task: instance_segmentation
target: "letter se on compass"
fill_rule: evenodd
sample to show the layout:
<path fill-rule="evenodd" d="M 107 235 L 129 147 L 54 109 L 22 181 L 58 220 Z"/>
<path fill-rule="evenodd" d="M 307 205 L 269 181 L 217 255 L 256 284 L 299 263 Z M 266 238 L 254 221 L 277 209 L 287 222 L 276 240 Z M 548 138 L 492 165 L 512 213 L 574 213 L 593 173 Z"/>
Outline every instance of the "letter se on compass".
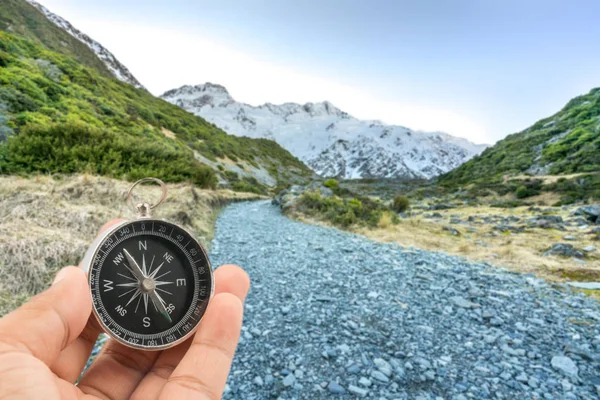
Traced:
<path fill-rule="evenodd" d="M 122 222 L 105 232 L 92 244 L 81 265 L 88 274 L 94 314 L 106 333 L 113 338 L 130 347 L 147 350 L 162 350 L 173 346 L 187 339 L 196 330 L 207 307 L 214 290 L 212 270 L 204 248 L 193 236 L 180 226 L 163 220 L 142 216 L 136 220 Z"/>

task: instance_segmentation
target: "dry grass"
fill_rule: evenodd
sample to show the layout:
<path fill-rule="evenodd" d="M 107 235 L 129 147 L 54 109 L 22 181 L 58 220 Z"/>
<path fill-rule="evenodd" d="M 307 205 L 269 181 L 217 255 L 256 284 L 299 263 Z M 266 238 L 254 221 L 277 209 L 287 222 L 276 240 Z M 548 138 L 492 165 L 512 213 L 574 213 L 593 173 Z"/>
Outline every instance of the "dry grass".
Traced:
<path fill-rule="evenodd" d="M 491 235 L 492 226 L 480 225 L 472 225 L 478 231 L 469 233 L 464 225 L 450 225 L 460 232 L 461 236 L 455 236 L 441 228 L 449 224 L 447 219 L 451 215 L 456 215 L 464 220 L 470 215 L 516 215 L 523 216 L 531 213 L 524 208 L 504 209 L 485 207 L 464 207 L 441 212 L 445 217 L 440 221 L 422 218 L 418 216 L 400 220 L 399 224 L 395 225 L 380 226 L 374 229 L 366 228 L 359 228 L 354 231 L 378 241 L 395 242 L 403 246 L 412 246 L 431 251 L 441 251 L 479 261 L 485 261 L 517 271 L 531 273 L 550 280 L 600 280 L 600 256 L 598 251 L 588 257 L 584 265 L 568 258 L 552 257 L 545 257 L 541 254 L 554 243 L 561 242 L 567 243 L 562 238 L 566 235 L 573 235 L 577 237 L 577 241 L 569 242 L 579 248 L 591 245 L 600 248 L 600 243 L 592 240 L 593 235 L 587 235 L 586 232 L 571 228 L 566 232 L 556 230 L 530 229 L 523 233 Z M 569 211 L 559 211 L 559 215 L 566 216 Z"/>
<path fill-rule="evenodd" d="M 125 200 L 130 183 L 101 177 L 82 175 L 59 179 L 43 176 L 28 179 L 10 176 L 0 176 L 0 316 L 47 286 L 58 269 L 66 265 L 76 265 L 102 225 L 111 219 L 120 218 L 130 219 L 136 216 L 127 206 Z M 180 224 L 196 234 L 206 245 L 211 238 L 218 208 L 230 202 L 260 198 L 256 195 L 223 190 L 214 191 L 194 189 L 190 184 L 168 185 L 168 197 L 163 205 L 156 209 L 154 215 Z M 135 191 L 147 201 L 160 197 L 160 188 L 145 186 Z"/>
<path fill-rule="evenodd" d="M 509 180 L 531 180 L 532 178 L 538 180 L 542 180 L 543 183 L 546 184 L 556 183 L 560 178 L 571 179 L 580 176 L 588 174 L 586 173 L 573 173 L 575 174 L 555 175 L 538 175 L 534 176 L 526 175 L 515 175 L 517 176 L 506 175 L 503 177 L 505 182 Z"/>
<path fill-rule="evenodd" d="M 389 212 L 384 212 L 381 216 L 379 221 L 378 222 L 378 227 L 384 229 L 389 228 L 393 223 L 393 214 Z"/>

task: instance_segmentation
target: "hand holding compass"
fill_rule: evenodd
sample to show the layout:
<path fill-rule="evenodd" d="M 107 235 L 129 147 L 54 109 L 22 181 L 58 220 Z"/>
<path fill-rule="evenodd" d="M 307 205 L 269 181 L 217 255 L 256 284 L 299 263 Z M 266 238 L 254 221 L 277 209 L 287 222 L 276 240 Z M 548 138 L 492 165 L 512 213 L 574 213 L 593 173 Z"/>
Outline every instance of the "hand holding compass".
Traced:
<path fill-rule="evenodd" d="M 190 347 L 181 346 L 161 352 L 144 353 L 133 346 L 124 346 L 121 340 L 109 340 L 89 368 L 81 375 L 100 331 L 94 320 L 89 318 L 92 308 L 90 290 L 83 270 L 70 266 L 60 271 L 50 289 L 36 296 L 23 306 L 0 319 L 0 365 L 7 367 L 0 371 L 0 399 L 18 392 L 23 398 L 66 399 L 77 399 L 85 396 L 91 400 L 107 396 L 114 398 L 149 398 L 164 399 L 179 398 L 200 399 L 219 396 L 223 392 L 241 329 L 244 300 L 249 288 L 249 277 L 237 266 L 227 265 L 219 268 L 214 274 L 215 294 L 206 310 L 201 326 L 191 340 L 194 345 Z M 133 300 L 129 297 L 140 287 L 135 264 L 127 262 L 123 253 L 118 266 L 112 263 L 125 278 L 108 286 L 108 293 L 134 291 L 120 298 L 124 306 L 121 310 L 131 311 L 137 303 L 139 313 L 145 313 L 137 301 L 145 297 L 139 293 Z M 134 261 L 142 259 L 141 270 L 156 283 L 155 292 L 161 287 L 169 286 L 163 274 L 167 277 L 174 273 L 167 260 L 153 268 L 154 258 L 137 255 L 133 246 L 124 246 Z M 117 221 L 108 225 L 100 238 L 106 241 L 106 233 L 125 223 Z M 173 326 L 178 323 L 174 317 L 171 323 L 161 317 L 157 323 Z M 123 364 L 123 360 L 136 361 Z M 164 370 L 172 371 L 165 376 Z"/>

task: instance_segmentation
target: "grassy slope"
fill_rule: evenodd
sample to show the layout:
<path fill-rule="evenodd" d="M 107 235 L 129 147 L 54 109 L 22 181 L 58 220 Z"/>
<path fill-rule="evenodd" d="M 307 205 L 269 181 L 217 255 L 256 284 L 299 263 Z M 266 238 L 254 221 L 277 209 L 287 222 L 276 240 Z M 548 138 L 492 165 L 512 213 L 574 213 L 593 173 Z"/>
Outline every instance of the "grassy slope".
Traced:
<path fill-rule="evenodd" d="M 55 25 L 34 7 L 24 0 L 2 0 L 0 3 L 0 30 L 16 34 L 29 40 L 38 41 L 44 45 L 49 49 L 71 57 L 84 65 L 92 68 L 99 72 L 102 76 L 109 77 L 113 76 L 100 59 L 85 45 Z"/>
<path fill-rule="evenodd" d="M 100 227 L 108 221 L 117 218 L 131 219 L 134 215 L 126 205 L 125 198 L 130 183 L 102 177 L 86 176 L 73 176 L 61 180 L 40 176 L 30 179 L 11 176 L 0 176 L 0 316 L 13 309 L 29 297 L 47 287 L 58 269 L 67 265 L 77 265 Z M 257 199 L 256 195 L 225 190 L 197 190 L 186 184 L 168 184 L 168 199 L 154 211 L 155 216 L 181 224 L 207 244 L 212 237 L 217 208 L 233 201 Z M 144 186 L 135 192 L 145 199 L 159 198 L 160 194 L 158 187 Z"/>
<path fill-rule="evenodd" d="M 565 174 L 600 171 L 600 88 L 595 88 L 587 94 L 573 99 L 560 111 L 554 115 L 541 120 L 522 132 L 510 135 L 468 162 L 441 177 L 440 183 L 451 186 L 458 184 L 481 183 L 501 180 L 503 175 L 524 173 L 534 165 L 545 167 L 547 175 Z"/>
<path fill-rule="evenodd" d="M 295 176 L 309 176 L 310 172 L 306 166 L 273 141 L 234 137 L 227 134 L 212 124 L 146 92 L 114 79 L 107 78 L 94 69 L 86 67 L 73 59 L 47 49 L 39 44 L 0 31 L 0 141 L 11 132 L 15 133 L 6 144 L 0 146 L 0 173 L 39 172 L 86 172 L 130 180 L 149 175 L 157 176 L 169 181 L 189 180 L 203 186 L 214 186 L 216 181 L 212 171 L 194 159 L 194 151 L 211 160 L 227 157 L 235 162 L 255 167 L 262 166 L 282 183 Z"/>

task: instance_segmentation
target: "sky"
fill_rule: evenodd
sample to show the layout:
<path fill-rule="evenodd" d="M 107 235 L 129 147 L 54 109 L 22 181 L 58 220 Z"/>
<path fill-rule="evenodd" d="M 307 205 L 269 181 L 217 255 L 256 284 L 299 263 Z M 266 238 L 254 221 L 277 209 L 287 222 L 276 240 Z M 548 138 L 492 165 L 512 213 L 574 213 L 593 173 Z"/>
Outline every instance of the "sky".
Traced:
<path fill-rule="evenodd" d="M 509 134 L 523 130 L 537 121 L 558 111 L 572 98 L 600 85 L 600 22 L 600 0 L 305 0 L 301 1 L 283 0 L 37 0 L 105 46 L 156 96 L 181 85 L 209 82 L 224 85 L 236 100 L 250 104 L 329 101 L 357 118 L 377 120 L 425 131 L 442 131 L 480 143 L 491 144 Z"/>

